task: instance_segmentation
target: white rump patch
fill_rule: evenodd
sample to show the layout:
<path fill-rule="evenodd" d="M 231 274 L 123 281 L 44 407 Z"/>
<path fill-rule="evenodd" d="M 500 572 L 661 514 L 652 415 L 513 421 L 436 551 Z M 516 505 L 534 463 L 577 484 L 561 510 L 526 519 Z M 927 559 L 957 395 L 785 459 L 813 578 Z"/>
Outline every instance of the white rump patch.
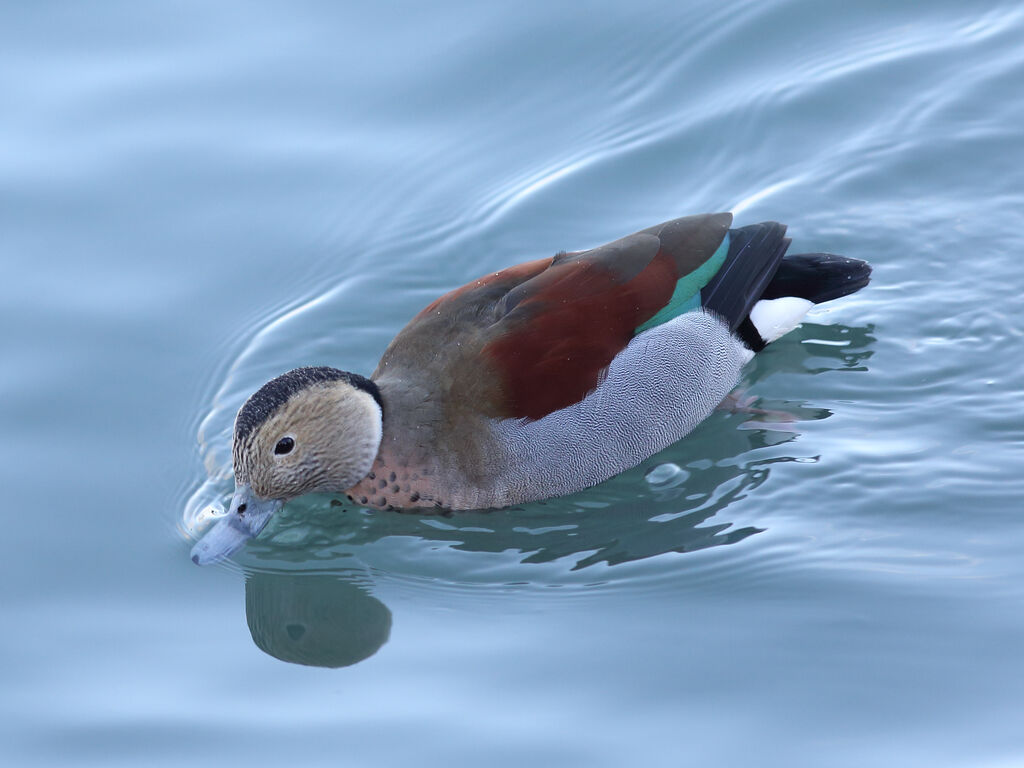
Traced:
<path fill-rule="evenodd" d="M 797 327 L 813 305 L 811 301 L 797 297 L 783 297 L 772 300 L 761 300 L 756 303 L 750 313 L 749 317 L 760 335 L 766 343 L 772 342 Z"/>

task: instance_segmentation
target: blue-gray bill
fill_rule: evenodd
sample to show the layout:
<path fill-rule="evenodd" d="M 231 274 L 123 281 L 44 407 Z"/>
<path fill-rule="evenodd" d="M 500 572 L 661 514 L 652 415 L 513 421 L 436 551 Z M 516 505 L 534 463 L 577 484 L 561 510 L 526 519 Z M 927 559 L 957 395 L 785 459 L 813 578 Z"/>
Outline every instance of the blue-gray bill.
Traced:
<path fill-rule="evenodd" d="M 262 499 L 254 495 L 247 484 L 238 487 L 233 495 L 229 511 L 224 517 L 217 521 L 193 547 L 191 553 L 191 558 L 197 565 L 205 565 L 217 562 L 227 557 L 260 533 L 272 516 L 282 505 L 283 501 Z"/>

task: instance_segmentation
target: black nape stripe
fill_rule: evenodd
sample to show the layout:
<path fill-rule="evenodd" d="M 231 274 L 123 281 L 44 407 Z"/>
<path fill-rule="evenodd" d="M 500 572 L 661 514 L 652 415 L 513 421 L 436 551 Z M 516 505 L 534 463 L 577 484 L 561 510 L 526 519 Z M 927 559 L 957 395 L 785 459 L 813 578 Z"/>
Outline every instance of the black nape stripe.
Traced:
<path fill-rule="evenodd" d="M 379 389 L 373 381 L 360 375 L 325 366 L 311 366 L 294 369 L 271 380 L 265 384 L 250 397 L 241 408 L 235 420 L 235 441 L 243 439 L 253 432 L 294 395 L 300 391 L 320 383 L 336 381 L 344 381 L 356 388 L 368 392 L 383 410 L 383 405 Z"/>
<path fill-rule="evenodd" d="M 363 390 L 372 396 L 382 412 L 384 407 L 379 388 L 375 382 L 370 379 L 354 373 L 347 372 L 343 372 L 348 383 L 355 388 Z"/>

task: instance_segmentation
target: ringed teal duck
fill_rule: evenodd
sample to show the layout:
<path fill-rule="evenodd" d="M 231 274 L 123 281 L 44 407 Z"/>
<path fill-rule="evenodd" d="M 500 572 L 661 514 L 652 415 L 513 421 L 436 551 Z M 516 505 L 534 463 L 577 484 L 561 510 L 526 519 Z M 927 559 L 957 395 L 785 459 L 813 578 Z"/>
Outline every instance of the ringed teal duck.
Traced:
<path fill-rule="evenodd" d="M 502 507 L 577 492 L 633 467 L 683 437 L 708 416 L 738 383 L 741 369 L 759 349 L 798 325 L 811 305 L 850 294 L 869 283 L 870 267 L 863 261 L 822 253 L 787 256 L 786 226 L 771 221 L 730 230 L 733 215 L 722 212 L 675 219 L 590 250 L 558 254 L 497 271 L 443 295 L 416 315 L 388 346 L 370 378 L 329 367 L 299 367 L 264 384 L 240 408 L 234 426 L 233 459 L 236 488 L 228 511 L 193 548 L 192 559 L 200 565 L 222 559 L 257 534 L 288 499 L 312 492 L 345 492 L 354 503 L 381 509 L 435 507 L 455 510 Z"/>

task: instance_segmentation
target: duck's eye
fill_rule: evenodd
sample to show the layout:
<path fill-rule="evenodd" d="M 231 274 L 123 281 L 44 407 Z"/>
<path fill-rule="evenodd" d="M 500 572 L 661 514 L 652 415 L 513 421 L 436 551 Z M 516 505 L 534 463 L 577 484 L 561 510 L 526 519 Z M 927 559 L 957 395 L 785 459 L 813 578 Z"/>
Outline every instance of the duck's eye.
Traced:
<path fill-rule="evenodd" d="M 273 452 L 278 455 L 283 455 L 291 452 L 294 447 L 294 439 L 290 437 L 282 437 L 277 443 Z"/>

